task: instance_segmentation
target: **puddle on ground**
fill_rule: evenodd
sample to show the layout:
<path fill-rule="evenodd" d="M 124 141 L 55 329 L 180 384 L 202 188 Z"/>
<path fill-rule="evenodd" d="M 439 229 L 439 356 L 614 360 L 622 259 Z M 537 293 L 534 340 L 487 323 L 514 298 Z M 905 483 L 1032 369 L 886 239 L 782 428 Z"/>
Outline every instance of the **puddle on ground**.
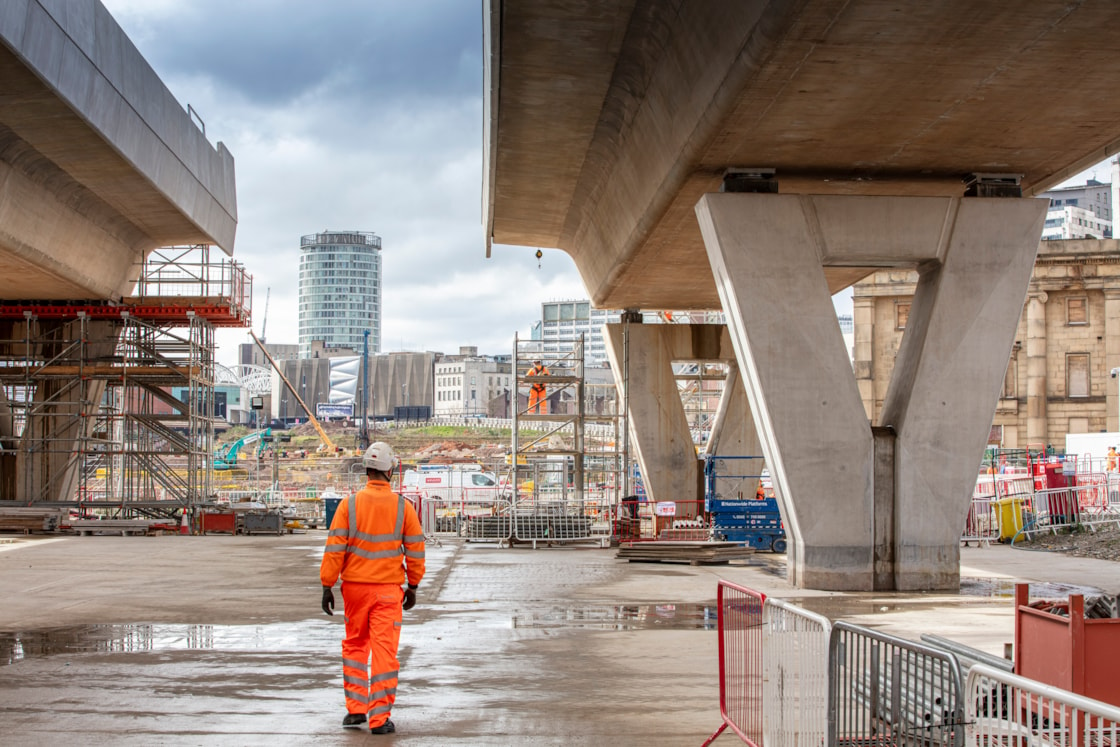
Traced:
<path fill-rule="evenodd" d="M 224 650 L 228 651 L 333 649 L 337 647 L 340 636 L 340 627 L 326 621 L 310 620 L 301 622 L 254 625 L 122 624 L 89 625 L 22 632 L 0 632 L 0 666 L 14 663 L 26 658 L 83 653 L 142 653 L 181 650 Z"/>
<path fill-rule="evenodd" d="M 553 607 L 547 610 L 526 612 L 514 615 L 512 621 L 514 629 L 547 629 L 558 628 L 629 631 L 636 630 L 715 630 L 717 623 L 717 607 L 713 604 L 677 603 L 679 604 L 607 605 L 563 607 Z"/>
<path fill-rule="evenodd" d="M 949 592 L 932 591 L 905 593 L 881 592 L 852 592 L 827 596 L 782 597 L 787 601 L 809 611 L 837 620 L 858 616 L 876 615 L 902 612 L 935 611 L 955 604 L 947 599 L 955 596 Z M 1010 605 L 1017 580 L 973 577 L 961 577 L 958 598 L 966 604 L 978 602 L 985 599 L 1006 600 Z M 1071 593 L 1093 596 L 1103 593 L 1098 589 L 1084 586 L 1045 582 L 1030 584 L 1030 599 L 1067 599 Z"/>
<path fill-rule="evenodd" d="M 1015 586 L 1022 581 L 1011 579 L 960 577 L 960 596 L 1014 599 Z M 1046 582 L 1031 582 L 1030 587 L 1030 599 L 1065 599 L 1071 594 L 1080 594 L 1086 596 L 1101 595 L 1102 591 L 1094 587 Z"/>

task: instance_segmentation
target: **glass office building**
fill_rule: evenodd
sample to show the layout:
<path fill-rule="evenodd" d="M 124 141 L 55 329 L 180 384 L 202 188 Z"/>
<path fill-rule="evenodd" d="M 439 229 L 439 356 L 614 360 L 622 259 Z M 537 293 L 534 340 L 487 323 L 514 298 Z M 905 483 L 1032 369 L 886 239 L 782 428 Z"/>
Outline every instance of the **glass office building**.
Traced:
<path fill-rule="evenodd" d="M 349 348 L 357 353 L 362 351 L 364 331 L 369 330 L 369 350 L 371 354 L 380 352 L 381 328 L 381 238 L 370 232 L 325 232 L 301 236 L 299 279 L 299 357 L 310 358 L 312 340 L 322 340 L 325 348 Z"/>

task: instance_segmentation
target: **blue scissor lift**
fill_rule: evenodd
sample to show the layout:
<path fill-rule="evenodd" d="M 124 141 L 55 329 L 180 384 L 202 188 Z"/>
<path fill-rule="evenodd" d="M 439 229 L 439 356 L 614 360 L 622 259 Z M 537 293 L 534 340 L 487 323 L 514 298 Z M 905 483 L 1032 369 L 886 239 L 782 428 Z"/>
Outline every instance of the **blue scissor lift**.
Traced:
<path fill-rule="evenodd" d="M 753 548 L 781 553 L 786 551 L 787 542 L 778 505 L 774 496 L 759 500 L 754 494 L 743 496 L 743 481 L 750 479 L 760 479 L 762 475 L 763 456 L 705 456 L 705 510 L 710 514 L 712 539 L 743 543 Z"/>

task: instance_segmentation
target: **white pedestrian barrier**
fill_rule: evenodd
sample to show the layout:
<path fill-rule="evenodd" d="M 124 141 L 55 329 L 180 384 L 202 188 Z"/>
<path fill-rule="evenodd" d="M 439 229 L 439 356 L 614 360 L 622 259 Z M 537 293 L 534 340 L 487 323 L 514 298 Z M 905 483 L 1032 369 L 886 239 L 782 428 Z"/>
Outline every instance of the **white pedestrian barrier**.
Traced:
<path fill-rule="evenodd" d="M 781 600 L 767 598 L 764 603 L 762 653 L 763 677 L 763 743 L 769 747 L 817 747 L 825 744 L 828 734 L 828 651 L 832 625 L 827 618 L 800 608 Z"/>
<path fill-rule="evenodd" d="M 965 689 L 969 708 L 965 743 L 970 747 L 992 747 L 996 745 L 1050 746 L 1065 747 L 1120 744 L 1120 708 L 984 665 L 976 665 L 969 672 Z"/>

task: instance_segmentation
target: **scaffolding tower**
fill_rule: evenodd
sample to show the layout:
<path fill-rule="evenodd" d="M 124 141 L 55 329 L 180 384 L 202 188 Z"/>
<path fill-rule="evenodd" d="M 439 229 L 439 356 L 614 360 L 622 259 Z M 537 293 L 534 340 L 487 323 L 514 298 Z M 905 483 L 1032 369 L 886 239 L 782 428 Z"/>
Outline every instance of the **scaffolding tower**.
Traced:
<path fill-rule="evenodd" d="M 211 497 L 215 395 L 214 328 L 249 326 L 251 314 L 251 279 L 235 261 L 210 262 L 208 245 L 159 249 L 148 257 L 135 281 L 136 295 L 115 301 L 74 301 L 0 304 L 0 393 L 5 411 L 0 419 L 0 507 L 78 508 L 79 514 L 118 518 L 169 518 Z"/>
<path fill-rule="evenodd" d="M 613 380 L 590 381 L 584 358 L 585 341 L 582 335 L 576 339 L 559 341 L 561 352 L 544 352 L 541 341 L 515 339 L 511 366 L 518 390 L 536 385 L 545 386 L 545 407 L 533 408 L 516 396 L 513 409 L 509 479 L 513 494 L 511 531 L 513 540 L 533 543 L 608 539 L 626 483 L 625 420 Z M 548 374 L 528 375 L 534 360 L 540 360 Z"/>

